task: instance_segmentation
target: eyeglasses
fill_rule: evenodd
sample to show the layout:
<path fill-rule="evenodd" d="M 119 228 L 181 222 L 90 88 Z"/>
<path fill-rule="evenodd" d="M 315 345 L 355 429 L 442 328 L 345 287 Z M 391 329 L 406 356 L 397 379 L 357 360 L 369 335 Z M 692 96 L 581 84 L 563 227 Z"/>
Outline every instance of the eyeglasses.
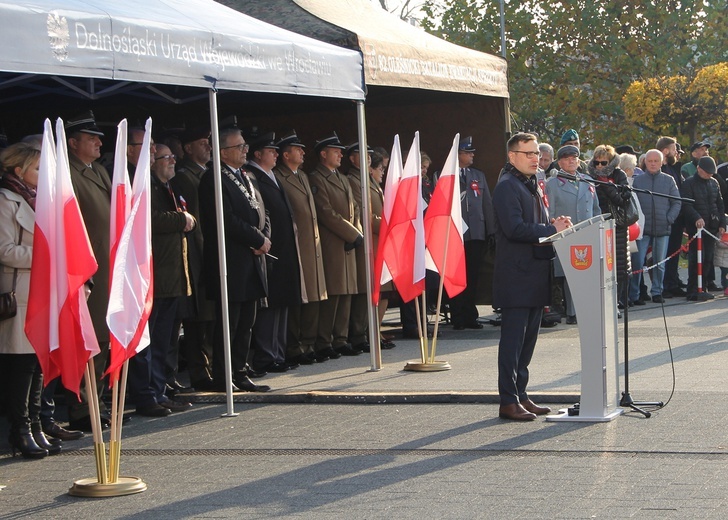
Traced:
<path fill-rule="evenodd" d="M 143 143 L 128 143 L 128 146 L 139 146 L 143 145 Z"/>
<path fill-rule="evenodd" d="M 241 151 L 248 151 L 250 146 L 246 143 L 243 144 L 233 145 L 232 146 L 222 147 L 221 150 L 237 148 Z"/>
<path fill-rule="evenodd" d="M 156 157 L 155 156 L 155 160 L 163 160 L 161 159 L 171 160 L 175 159 L 175 155 L 173 154 L 166 154 Z"/>
<path fill-rule="evenodd" d="M 541 158 L 541 154 L 540 152 L 528 151 L 512 150 L 513 153 L 519 153 L 523 154 L 529 159 L 537 158 Z"/>
<path fill-rule="evenodd" d="M 595 166 L 605 166 L 609 164 L 609 161 L 599 161 L 595 160 L 593 161 Z"/>

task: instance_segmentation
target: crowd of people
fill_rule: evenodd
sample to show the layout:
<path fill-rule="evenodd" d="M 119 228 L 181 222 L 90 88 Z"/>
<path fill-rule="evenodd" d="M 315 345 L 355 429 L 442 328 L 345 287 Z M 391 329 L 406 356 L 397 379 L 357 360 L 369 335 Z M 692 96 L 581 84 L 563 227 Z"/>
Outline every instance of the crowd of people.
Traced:
<path fill-rule="evenodd" d="M 390 158 L 384 149 L 368 149 L 370 225 L 363 227 L 360 144 L 343 145 L 334 131 L 307 147 L 293 129 L 280 135 L 255 128 L 239 129 L 234 118 L 222 124 L 218 137 L 221 165 L 222 207 L 217 208 L 210 128 L 196 126 L 150 141 L 154 303 L 149 320 L 151 343 L 129 363 L 128 401 L 140 416 L 162 417 L 191 408 L 176 374 L 183 364 L 191 385 L 196 391 L 226 391 L 223 319 L 229 322 L 233 391 L 268 392 L 271 387 L 253 381 L 266 375 L 369 351 L 369 306 L 365 274 L 364 229 L 371 229 L 371 242 L 376 248 L 384 199 L 383 178 Z M 508 157 L 492 196 L 484 172 L 473 167 L 476 149 L 471 136 L 460 140 L 458 152 L 467 282 L 467 289 L 448 301 L 453 330 L 481 329 L 476 291 L 486 254 L 494 252 L 493 303 L 501 314 L 498 385 L 501 398 L 501 418 L 529 421 L 550 411 L 527 398 L 528 366 L 547 307 L 562 308 L 568 325 L 578 322 L 568 284 L 556 291 L 564 272 L 550 247 L 535 246 L 539 239 L 603 212 L 613 214 L 633 203 L 640 208 L 639 231 L 630 223 L 616 222 L 616 247 L 620 306 L 660 303 L 669 297 L 706 298 L 716 289 L 712 256 L 717 242 L 709 235 L 703 237 L 704 286 L 698 288 L 695 241 L 690 241 L 688 283 L 677 276 L 677 255 L 686 230 L 689 237 L 700 227 L 721 238 L 725 228 L 726 167 L 718 168 L 709 154 L 710 143 L 700 142 L 691 146 L 691 161 L 681 165 L 678 142 L 665 136 L 641 157 L 633 148 L 598 145 L 587 163 L 583 161 L 577 131 L 568 130 L 556 151 L 533 134 L 517 133 L 508 141 Z M 35 195 L 39 169 L 40 139 L 30 136 L 2 151 L 0 189 L 0 292 L 16 291 L 18 315 L 0 322 L 0 352 L 12 449 L 32 459 L 60 452 L 62 442 L 81 438 L 91 427 L 85 385 L 80 399 L 68 396 L 68 429 L 54 421 L 55 380 L 44 388 L 39 363 L 23 332 L 32 254 Z M 105 317 L 108 303 L 111 177 L 100 161 L 103 134 L 90 111 L 65 121 L 71 178 L 99 268 L 88 288 L 88 303 L 101 353 L 93 358 L 99 379 L 108 363 L 109 333 Z M 134 177 L 144 143 L 144 128 L 129 127 L 126 153 L 129 175 Z M 412 302 L 399 306 L 404 338 L 420 336 Z M 430 173 L 431 159 L 422 151 L 422 194 L 427 203 L 439 177 Z M 728 295 L 728 252 L 718 247 L 715 257 Z M 383 285 L 377 318 L 380 324 L 396 288 Z M 654 268 L 649 271 L 651 295 L 647 295 L 643 267 L 650 249 Z M 218 225 L 224 223 L 225 258 L 219 258 Z M 308 174 L 301 169 L 308 150 L 317 164 Z M 100 398 L 102 427 L 109 427 L 109 417 Z M 428 272 L 428 292 L 437 286 L 437 274 Z M 381 336 L 381 348 L 394 348 L 393 337 Z M 228 267 L 224 292 L 219 271 L 222 262 Z M 690 204 L 680 203 L 681 196 L 696 200 Z M 101 394 L 106 387 L 100 379 L 96 387 Z"/>

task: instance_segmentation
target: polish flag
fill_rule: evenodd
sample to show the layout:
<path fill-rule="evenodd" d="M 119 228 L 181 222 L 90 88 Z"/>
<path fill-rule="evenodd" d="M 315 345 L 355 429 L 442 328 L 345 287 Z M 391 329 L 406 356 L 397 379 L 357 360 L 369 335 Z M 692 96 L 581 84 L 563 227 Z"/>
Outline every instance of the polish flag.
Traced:
<path fill-rule="evenodd" d="M 428 255 L 443 278 L 443 283 L 448 295 L 452 298 L 463 291 L 466 286 L 466 270 L 460 196 L 460 187 L 458 171 L 458 152 L 459 134 L 456 134 L 451 150 L 433 193 L 424 219 L 424 223 Z"/>
<path fill-rule="evenodd" d="M 132 197 L 128 195 L 129 182 L 126 158 L 127 120 L 122 120 L 118 126 L 111 204 L 110 294 L 106 320 L 110 331 L 110 364 L 107 373 L 111 374 L 111 385 L 118 380 L 119 371 L 124 362 L 148 346 L 150 342 L 148 323 L 153 301 L 152 257 L 151 238 L 151 204 L 150 141 L 152 122 L 150 117 L 146 123 L 144 139 L 134 178 Z"/>
<path fill-rule="evenodd" d="M 59 118 L 56 123 L 57 147 L 54 143 L 51 122 L 45 119 L 37 192 L 32 263 L 25 332 L 38 357 L 46 383 L 60 376 L 64 387 L 78 395 L 80 384 L 88 360 L 99 352 L 99 348 L 86 300 L 84 283 L 91 278 L 98 268 L 73 188 L 70 174 L 63 121 Z"/>
<path fill-rule="evenodd" d="M 388 267 L 395 285 L 404 302 L 408 302 L 421 294 L 425 287 L 425 238 L 423 218 L 424 204 L 422 197 L 422 188 L 420 163 L 419 132 L 415 132 L 415 136 L 397 186 L 394 202 L 388 222 L 387 236 L 382 248 L 382 241 L 380 233 L 380 246 L 384 261 Z"/>
<path fill-rule="evenodd" d="M 383 208 L 383 212 L 380 224 L 379 240 L 374 265 L 374 274 L 373 278 L 375 282 L 372 294 L 373 303 L 378 305 L 380 297 L 380 286 L 392 280 L 392 276 L 390 268 L 387 263 L 384 254 L 389 238 L 389 229 L 396 197 L 399 182 L 402 175 L 402 162 L 399 135 L 394 136 L 394 142 L 388 167 L 384 191 Z"/>

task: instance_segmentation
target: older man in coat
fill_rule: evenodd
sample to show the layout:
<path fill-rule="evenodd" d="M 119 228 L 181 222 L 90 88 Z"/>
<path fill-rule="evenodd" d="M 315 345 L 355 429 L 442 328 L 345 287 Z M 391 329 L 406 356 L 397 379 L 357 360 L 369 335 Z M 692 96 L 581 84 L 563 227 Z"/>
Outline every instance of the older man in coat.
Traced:
<path fill-rule="evenodd" d="M 99 267 L 93 278 L 94 284 L 88 300 L 88 306 L 101 351 L 93 358 L 99 398 L 104 388 L 101 379 L 107 365 L 110 339 L 106 318 L 109 296 L 110 215 L 111 207 L 111 179 L 106 169 L 96 161 L 100 158 L 103 134 L 97 126 L 92 112 L 88 111 L 66 121 L 65 127 L 68 145 L 71 179 L 95 257 Z M 72 393 L 68 395 L 68 410 L 70 429 L 91 431 L 91 427 L 85 383 L 82 382 L 80 403 Z M 103 401 L 99 399 L 103 427 L 108 427 L 110 422 L 105 413 L 106 409 Z"/>
<path fill-rule="evenodd" d="M 328 299 L 321 303 L 318 335 L 315 348 L 318 362 L 343 356 L 357 354 L 348 342 L 348 332 L 350 312 L 351 296 L 357 292 L 355 248 L 363 245 L 363 237 L 358 217 L 358 211 L 349 182 L 338 170 L 341 164 L 343 147 L 335 133 L 333 135 L 322 139 L 317 142 L 314 148 L 320 162 L 309 177 L 316 206 L 320 230 Z"/>
<path fill-rule="evenodd" d="M 261 197 L 246 173 L 240 169 L 245 164 L 248 146 L 238 128 L 233 127 L 220 130 L 221 181 L 223 194 L 223 208 L 215 208 L 214 169 L 209 169 L 202 177 L 199 189 L 201 221 L 205 238 L 204 246 L 205 280 L 208 296 L 217 302 L 217 311 L 213 341 L 213 355 L 212 372 L 215 390 L 225 391 L 225 374 L 223 331 L 216 210 L 222 211 L 225 228 L 229 322 L 231 345 L 232 377 L 234 386 L 242 390 L 254 392 L 263 392 L 271 390 L 267 385 L 255 385 L 250 379 L 248 361 L 252 331 L 259 302 L 267 297 L 267 284 L 263 257 L 270 249 L 270 226 Z"/>
<path fill-rule="evenodd" d="M 508 142 L 508 162 L 494 191 L 494 203 L 496 230 L 496 254 L 493 286 L 494 306 L 502 308 L 502 320 L 498 359 L 498 383 L 500 399 L 499 416 L 505 419 L 527 421 L 550 412 L 550 408 L 538 406 L 529 399 L 526 391 L 529 375 L 528 369 L 538 336 L 543 309 L 550 299 L 550 275 L 553 250 L 551 245 L 538 245 L 539 238 L 549 236 L 572 225 L 568 216 L 550 219 L 542 194 L 535 181 L 538 166 L 539 150 L 536 135 L 517 132 Z"/>
<path fill-rule="evenodd" d="M 277 142 L 279 153 L 278 163 L 274 171 L 276 178 L 286 194 L 292 210 L 297 233 L 303 284 L 300 304 L 289 307 L 288 320 L 288 336 L 286 358 L 290 364 L 311 364 L 316 362 L 314 347 L 318 331 L 320 301 L 328 299 L 322 255 L 321 240 L 315 203 L 307 174 L 299 168 L 304 163 L 305 147 L 294 131 Z"/>

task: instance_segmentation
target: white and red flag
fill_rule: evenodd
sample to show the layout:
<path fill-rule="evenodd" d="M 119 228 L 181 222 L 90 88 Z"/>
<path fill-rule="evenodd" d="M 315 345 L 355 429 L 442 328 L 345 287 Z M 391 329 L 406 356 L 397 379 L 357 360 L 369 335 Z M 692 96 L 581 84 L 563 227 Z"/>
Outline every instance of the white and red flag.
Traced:
<path fill-rule="evenodd" d="M 386 235 L 383 238 L 380 227 L 380 240 L 378 252 L 389 270 L 396 288 L 404 302 L 409 302 L 424 291 L 425 283 L 425 239 L 423 219 L 424 203 L 422 196 L 422 189 L 420 163 L 419 132 L 416 132 L 407 159 L 396 184 L 396 190 L 391 190 L 389 183 L 389 175 L 392 171 L 395 149 L 390 160 L 386 190 L 394 191 L 394 201 L 390 207 L 385 195 L 384 212 L 391 211 L 387 218 Z M 398 138 L 395 142 L 398 158 L 400 158 Z"/>
<path fill-rule="evenodd" d="M 71 181 L 63 121 L 59 118 L 56 123 L 57 147 L 54 143 L 51 122 L 45 119 L 37 192 L 32 264 L 25 332 L 37 355 L 47 383 L 60 376 L 64 387 L 78 395 L 80 384 L 88 360 L 100 351 L 86 301 L 84 284 L 91 278 L 98 268 Z"/>
<path fill-rule="evenodd" d="M 399 135 L 394 136 L 394 142 L 388 167 L 384 190 L 383 213 L 381 217 L 379 239 L 377 248 L 377 252 L 374 263 L 374 287 L 372 293 L 373 304 L 378 304 L 380 296 L 380 286 L 392 280 L 392 275 L 384 253 L 389 239 L 389 229 L 396 197 L 397 190 L 402 173 L 402 162 Z"/>
<path fill-rule="evenodd" d="M 448 295 L 452 298 L 463 291 L 466 286 L 466 268 L 463 235 L 463 222 L 461 212 L 459 172 L 458 167 L 458 152 L 459 134 L 455 135 L 452 147 L 431 198 L 424 220 L 426 242 L 429 258 L 443 278 L 443 283 Z"/>
<path fill-rule="evenodd" d="M 145 133 L 133 183 L 133 189 L 130 195 L 126 156 L 127 121 L 123 119 L 118 126 L 116 153 L 112 186 L 111 214 L 110 291 L 107 321 L 110 332 L 110 364 L 107 373 L 111 374 L 110 380 L 112 384 L 118 380 L 118 373 L 124 362 L 148 346 L 150 342 L 148 324 L 153 302 L 153 284 L 152 271 L 150 178 L 150 145 L 152 120 L 147 119 Z"/>

